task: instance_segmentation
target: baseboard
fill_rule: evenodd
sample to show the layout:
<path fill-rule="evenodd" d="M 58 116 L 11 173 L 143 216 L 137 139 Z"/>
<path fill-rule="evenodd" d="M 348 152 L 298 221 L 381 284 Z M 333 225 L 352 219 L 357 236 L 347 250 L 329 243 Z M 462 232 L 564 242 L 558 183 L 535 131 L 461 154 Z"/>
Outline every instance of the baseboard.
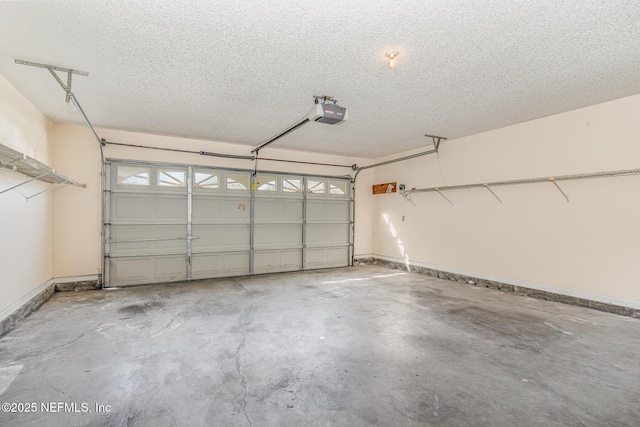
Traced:
<path fill-rule="evenodd" d="M 60 277 L 52 279 L 55 286 L 56 292 L 65 292 L 85 290 L 95 290 L 101 288 L 101 279 L 100 275 L 86 275 L 84 276 Z"/>
<path fill-rule="evenodd" d="M 56 292 L 61 292 L 83 290 L 91 290 L 100 289 L 101 285 L 101 279 L 100 275 L 88 275 L 84 276 L 80 276 L 53 278 L 47 281 L 26 295 L 6 309 L 0 312 L 0 336 L 2 336 L 14 328 L 17 324 L 50 298 Z"/>
<path fill-rule="evenodd" d="M 12 305 L 4 310 L 0 314 L 0 336 L 2 336 L 13 328 L 22 320 L 35 310 L 52 296 L 55 291 L 55 285 L 52 278 L 30 292 Z"/>
<path fill-rule="evenodd" d="M 408 267 L 404 259 L 375 255 L 366 259 L 358 257 L 358 263 L 379 265 L 394 269 L 410 269 L 410 271 L 427 274 L 433 277 L 479 286 L 491 288 L 531 297 L 585 307 L 612 313 L 636 318 L 640 318 L 640 302 L 633 301 L 577 291 L 523 281 L 482 274 L 417 262 L 409 262 Z"/>

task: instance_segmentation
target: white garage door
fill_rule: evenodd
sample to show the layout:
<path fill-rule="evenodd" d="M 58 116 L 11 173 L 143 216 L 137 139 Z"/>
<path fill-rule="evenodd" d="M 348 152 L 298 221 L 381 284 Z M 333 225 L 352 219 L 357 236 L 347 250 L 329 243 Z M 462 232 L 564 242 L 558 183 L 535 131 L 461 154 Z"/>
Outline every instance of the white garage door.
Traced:
<path fill-rule="evenodd" d="M 350 179 L 267 173 L 259 173 L 254 177 L 250 171 L 225 170 L 184 165 L 154 164 L 113 160 L 110 164 L 105 195 L 106 216 L 105 249 L 105 286 L 122 286 L 254 274 L 345 266 L 350 264 L 351 188 Z"/>

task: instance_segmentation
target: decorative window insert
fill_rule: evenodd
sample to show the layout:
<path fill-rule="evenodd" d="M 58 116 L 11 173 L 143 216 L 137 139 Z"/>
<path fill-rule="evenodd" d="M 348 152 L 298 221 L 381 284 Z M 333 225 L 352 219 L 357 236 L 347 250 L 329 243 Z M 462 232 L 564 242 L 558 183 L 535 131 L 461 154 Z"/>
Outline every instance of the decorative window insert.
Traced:
<path fill-rule="evenodd" d="M 178 188 L 182 187 L 186 187 L 186 172 L 183 170 L 159 169 L 158 172 L 158 186 L 170 187 L 174 187 Z"/>
<path fill-rule="evenodd" d="M 320 180 L 314 180 L 311 179 L 307 180 L 307 193 L 316 194 L 324 194 L 325 192 L 325 185 L 324 181 Z"/>
<path fill-rule="evenodd" d="M 256 176 L 256 183 L 255 187 L 257 191 L 277 192 L 277 177 L 272 175 L 260 175 L 260 174 Z"/>
<path fill-rule="evenodd" d="M 233 173 L 226 173 L 226 190 L 248 190 L 249 186 L 249 174 Z"/>
<path fill-rule="evenodd" d="M 282 182 L 282 193 L 302 193 L 302 178 L 295 178 L 283 177 Z"/>
<path fill-rule="evenodd" d="M 347 193 L 347 182 L 343 181 L 329 181 L 329 193 L 333 195 L 346 195 Z"/>
<path fill-rule="evenodd" d="M 194 172 L 194 188 L 213 189 L 220 189 L 220 181 L 218 173 L 210 172 Z"/>
<path fill-rule="evenodd" d="M 150 186 L 150 168 L 135 166 L 117 165 L 117 185 L 129 185 Z"/>

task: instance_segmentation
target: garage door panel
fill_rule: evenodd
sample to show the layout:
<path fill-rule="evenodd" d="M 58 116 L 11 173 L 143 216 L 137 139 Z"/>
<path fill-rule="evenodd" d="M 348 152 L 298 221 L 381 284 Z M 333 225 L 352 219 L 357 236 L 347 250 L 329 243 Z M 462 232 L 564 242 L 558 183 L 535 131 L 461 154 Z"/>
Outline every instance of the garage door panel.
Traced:
<path fill-rule="evenodd" d="M 326 249 L 322 248 L 318 249 L 307 249 L 306 254 L 306 269 L 320 268 L 324 267 L 327 263 L 326 253 Z"/>
<path fill-rule="evenodd" d="M 278 215 L 279 219 L 284 220 L 300 220 L 302 217 L 303 204 L 303 200 L 289 200 L 285 199 L 283 200 L 279 200 L 278 207 Z"/>
<path fill-rule="evenodd" d="M 144 255 L 181 252 L 186 252 L 186 226 L 182 225 L 120 225 L 111 227 L 110 232 L 109 254 L 118 255 L 135 254 Z M 173 239 L 171 240 L 156 240 L 158 239 Z"/>
<path fill-rule="evenodd" d="M 285 224 L 277 225 L 263 225 L 255 225 L 254 245 L 256 249 L 259 248 L 298 247 L 302 246 L 302 225 L 283 225 Z"/>
<path fill-rule="evenodd" d="M 244 248 L 249 249 L 250 241 L 250 226 L 226 226 L 223 228 L 224 236 L 223 245 L 227 248 L 236 248 L 240 247 Z"/>
<path fill-rule="evenodd" d="M 165 196 L 157 196 L 156 209 L 156 217 L 164 220 L 168 219 L 179 220 L 184 220 L 187 216 L 187 197 Z"/>
<path fill-rule="evenodd" d="M 348 247 L 342 247 L 338 248 L 326 248 L 327 254 L 327 263 L 332 266 L 347 266 L 348 262 Z"/>
<path fill-rule="evenodd" d="M 186 279 L 186 268 L 185 257 L 181 255 L 174 256 L 150 256 L 115 258 L 109 258 L 110 278 L 110 286 L 122 286 L 162 282 L 181 281 Z"/>
<path fill-rule="evenodd" d="M 139 257 L 137 258 L 110 258 L 112 284 L 117 286 L 124 283 L 147 283 L 151 281 L 152 275 L 152 257 Z"/>
<path fill-rule="evenodd" d="M 232 253 L 224 254 L 222 267 L 223 269 L 223 275 L 231 276 L 234 275 L 247 275 L 250 271 L 249 267 L 250 263 L 250 252 L 245 252 L 243 253 Z"/>
<path fill-rule="evenodd" d="M 155 259 L 155 276 L 157 280 L 164 280 L 168 281 L 185 280 L 187 276 L 187 269 L 184 255 L 174 258 L 164 257 Z"/>
<path fill-rule="evenodd" d="M 192 231 L 193 236 L 198 238 L 192 241 L 192 246 L 194 251 L 201 252 L 210 251 L 210 252 L 226 250 L 249 250 L 250 240 L 250 225 L 194 225 Z"/>
<path fill-rule="evenodd" d="M 222 261 L 221 261 L 223 254 L 197 254 L 192 256 L 192 277 L 196 279 L 201 278 L 219 277 L 222 273 Z"/>
<path fill-rule="evenodd" d="M 255 220 L 273 220 L 278 218 L 278 201 L 275 199 L 260 198 L 256 198 L 255 203 L 256 204 L 255 211 Z"/>
<path fill-rule="evenodd" d="M 156 223 L 162 221 L 180 222 L 186 224 L 187 208 L 186 204 L 187 200 L 186 196 L 180 195 L 176 195 L 164 196 L 156 194 L 145 194 L 141 193 L 135 194 L 117 193 L 111 195 L 111 200 L 110 221 L 113 223 Z"/>
<path fill-rule="evenodd" d="M 302 269 L 302 250 L 273 250 L 271 251 L 256 251 L 254 255 L 254 269 L 256 274 L 289 271 L 298 271 Z"/>
<path fill-rule="evenodd" d="M 307 221 L 349 221 L 350 215 L 350 204 L 348 201 L 340 200 L 325 200 L 327 199 L 320 200 L 314 199 L 316 200 L 308 200 L 307 205 Z"/>
<path fill-rule="evenodd" d="M 349 237 L 349 224 L 307 224 L 307 245 L 315 246 L 324 245 L 347 244 Z"/>
<path fill-rule="evenodd" d="M 192 255 L 192 275 L 193 279 L 245 275 L 249 274 L 249 251 L 245 252 L 209 253 Z"/>
<path fill-rule="evenodd" d="M 270 222 L 301 221 L 302 219 L 302 211 L 303 201 L 302 199 L 263 197 L 261 198 L 257 197 L 255 201 L 256 205 L 255 218 L 258 221 Z"/>
<path fill-rule="evenodd" d="M 230 198 L 228 199 L 224 199 L 221 204 L 221 214 L 224 219 L 235 220 L 239 220 L 250 221 L 250 198 Z"/>
<path fill-rule="evenodd" d="M 193 196 L 193 206 L 192 217 L 194 220 L 201 219 L 207 219 L 212 220 L 220 218 L 221 207 L 221 200 L 210 197 Z"/>
<path fill-rule="evenodd" d="M 151 198 L 148 196 L 139 197 L 138 195 L 128 194 L 114 194 L 111 198 L 112 207 L 111 216 L 111 220 L 144 219 L 151 217 Z"/>
<path fill-rule="evenodd" d="M 223 221 L 227 222 L 232 221 L 248 222 L 250 218 L 250 197 L 235 197 L 221 196 L 216 198 L 211 196 L 194 195 L 193 200 L 193 208 L 192 217 L 195 222 L 216 222 Z"/>
<path fill-rule="evenodd" d="M 306 269 L 313 269 L 335 267 L 348 266 L 348 247 L 341 247 L 339 248 L 318 248 L 308 249 L 306 255 Z"/>

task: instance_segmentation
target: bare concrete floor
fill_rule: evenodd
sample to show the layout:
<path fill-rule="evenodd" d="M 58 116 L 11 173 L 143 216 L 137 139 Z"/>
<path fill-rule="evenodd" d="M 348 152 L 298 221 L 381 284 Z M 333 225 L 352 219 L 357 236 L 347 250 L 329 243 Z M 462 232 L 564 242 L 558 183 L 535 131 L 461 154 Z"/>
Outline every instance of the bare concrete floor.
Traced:
<path fill-rule="evenodd" d="M 37 405 L 31 413 L 0 413 L 0 425 L 110 425 L 157 426 L 170 425 L 273 426 L 348 425 L 409 426 L 413 425 L 478 426 L 640 426 L 640 320 L 562 304 L 509 295 L 496 291 L 373 266 L 101 291 L 58 293 L 0 341 L 0 402 Z"/>

